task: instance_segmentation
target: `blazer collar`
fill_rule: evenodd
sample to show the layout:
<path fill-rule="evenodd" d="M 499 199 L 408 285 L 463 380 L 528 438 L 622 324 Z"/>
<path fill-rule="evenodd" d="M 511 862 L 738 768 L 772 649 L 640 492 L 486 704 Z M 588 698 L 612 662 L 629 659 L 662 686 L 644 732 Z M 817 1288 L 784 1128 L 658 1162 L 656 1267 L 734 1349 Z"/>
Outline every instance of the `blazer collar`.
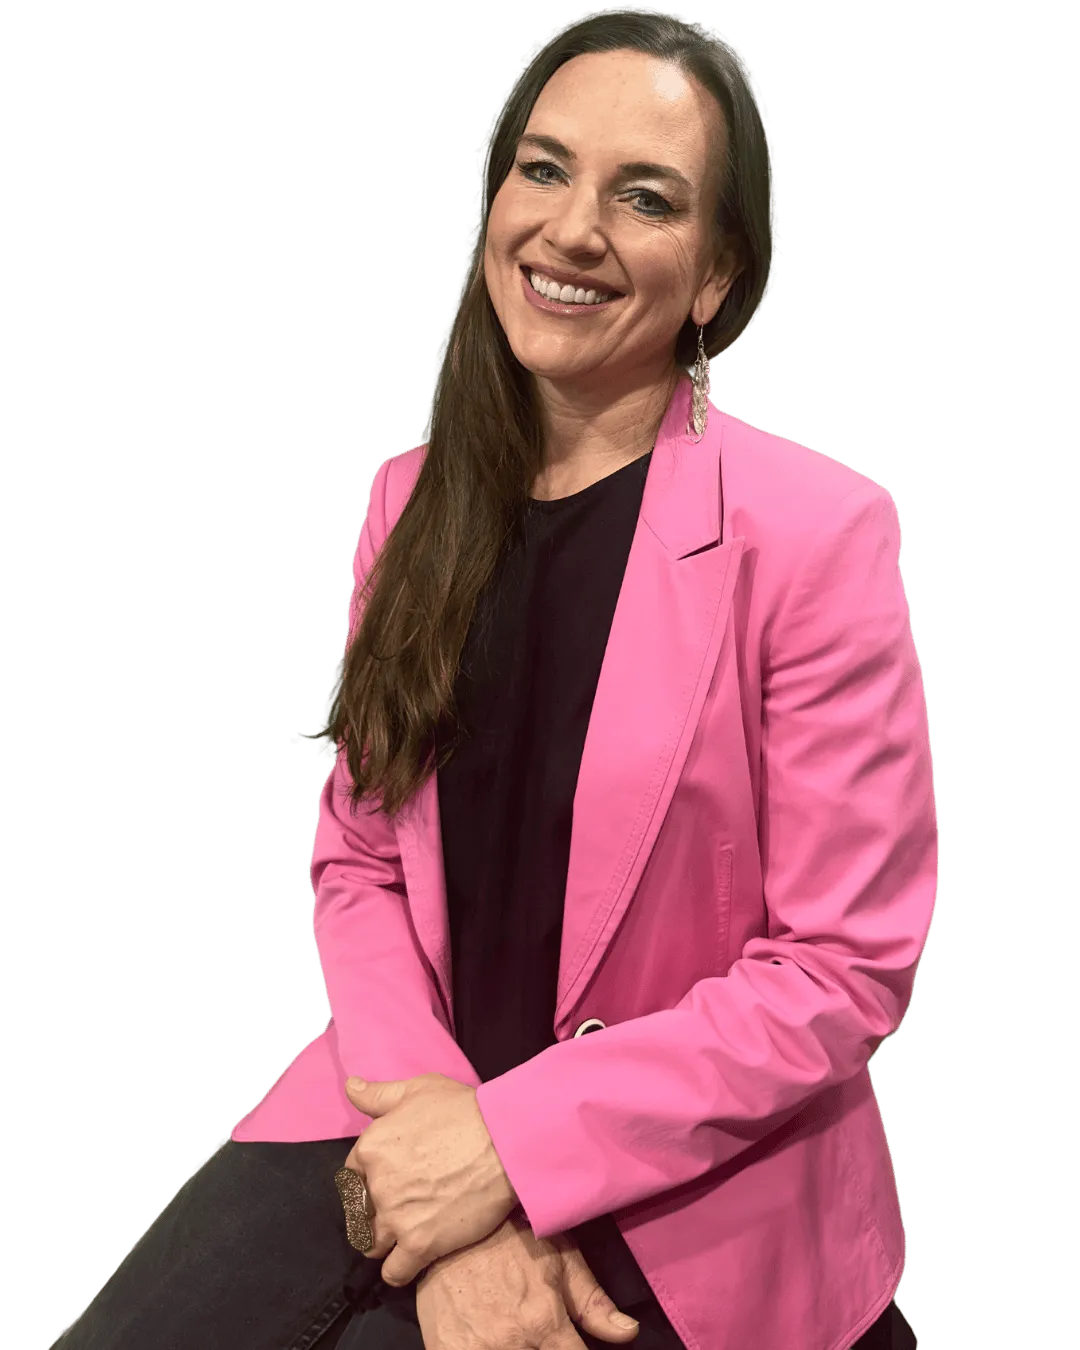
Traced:
<path fill-rule="evenodd" d="M 719 545 L 719 473 L 724 416 L 710 403 L 706 432 L 699 443 L 687 431 L 692 385 L 687 376 L 677 383 L 657 436 L 590 717 L 575 794 L 563 922 L 554 1035 L 563 1039 L 579 1000 L 630 903 L 682 769 L 717 662 L 745 542 L 742 535 Z M 408 898 L 419 940 L 434 972 L 451 1031 L 453 1020 L 448 917 L 436 774 L 432 774 L 399 815 L 397 828 Z"/>
<path fill-rule="evenodd" d="M 702 440 L 698 443 L 687 429 L 691 407 L 692 381 L 686 377 L 679 380 L 659 429 L 644 489 L 640 515 L 673 559 L 677 560 L 696 550 L 717 543 L 720 532 L 718 468 L 721 437 L 720 414 L 709 404 L 710 413 Z"/>

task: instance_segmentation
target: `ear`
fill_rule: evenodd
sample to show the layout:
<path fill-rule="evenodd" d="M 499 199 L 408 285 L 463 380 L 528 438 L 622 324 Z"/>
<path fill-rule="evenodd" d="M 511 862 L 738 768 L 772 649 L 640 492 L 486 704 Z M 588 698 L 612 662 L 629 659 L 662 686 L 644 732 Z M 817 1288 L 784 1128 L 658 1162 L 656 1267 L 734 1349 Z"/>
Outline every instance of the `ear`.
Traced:
<path fill-rule="evenodd" d="M 712 268 L 695 297 L 690 316 L 694 324 L 703 327 L 712 321 L 735 282 L 744 269 L 740 263 L 738 243 L 733 237 L 725 236 Z"/>

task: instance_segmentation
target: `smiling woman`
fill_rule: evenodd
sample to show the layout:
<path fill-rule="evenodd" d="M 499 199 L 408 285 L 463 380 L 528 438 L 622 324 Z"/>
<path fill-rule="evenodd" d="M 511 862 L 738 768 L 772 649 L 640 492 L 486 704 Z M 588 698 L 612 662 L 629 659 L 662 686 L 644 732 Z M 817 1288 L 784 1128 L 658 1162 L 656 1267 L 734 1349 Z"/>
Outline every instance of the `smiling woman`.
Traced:
<path fill-rule="evenodd" d="M 564 496 L 649 450 L 681 369 L 693 363 L 701 340 L 702 360 L 728 347 L 749 323 L 765 289 L 771 257 L 769 164 L 763 129 L 745 74 L 732 50 L 695 27 L 663 16 L 610 12 L 571 27 L 540 51 L 513 89 L 497 124 L 488 155 L 483 227 L 436 391 L 430 435 L 415 487 L 377 564 L 364 629 L 349 649 L 340 694 L 325 732 L 340 743 L 354 714 L 362 719 L 348 753 L 355 803 L 377 789 L 387 812 L 395 813 L 431 772 L 432 725 L 451 708 L 453 674 L 480 592 L 490 582 L 512 522 L 529 496 Z M 398 662 L 372 663 L 375 642 L 403 655 Z M 533 271 L 559 285 L 540 294 L 524 273 Z M 602 304 L 583 305 L 590 289 L 616 297 Z"/>
<path fill-rule="evenodd" d="M 488 213 L 483 259 L 487 295 L 516 358 L 529 372 L 543 449 L 534 470 L 544 490 L 571 486 L 592 474 L 589 458 L 619 463 L 643 453 L 656 431 L 659 393 L 671 398 L 670 374 L 680 363 L 675 349 L 686 330 L 711 324 L 742 273 L 766 275 L 768 254 L 751 262 L 742 229 L 724 233 L 724 168 L 728 140 L 723 109 L 733 98 L 718 99 L 692 72 L 643 50 L 590 51 L 560 64 L 541 87 L 513 144 L 514 170 L 503 178 Z M 580 403 L 605 412 L 584 449 L 559 423 Z M 578 320 L 571 343 L 560 323 L 538 321 L 519 305 L 522 294 L 533 312 Z M 767 219 L 768 175 L 754 186 Z M 625 435 L 628 416 L 637 423 L 637 435 Z M 570 266 L 578 258 L 603 263 L 597 266 Z M 562 477 L 573 458 L 572 476 Z M 617 438 L 620 455 L 610 452 Z"/>
<path fill-rule="evenodd" d="M 866 1062 L 904 1016 L 929 923 L 936 879 L 936 824 L 923 690 L 898 565 L 899 523 L 888 491 L 830 457 L 747 425 L 708 401 L 708 362 L 743 333 L 764 293 L 771 256 L 769 159 L 759 113 L 735 53 L 696 26 L 654 13 L 604 12 L 566 29 L 535 56 L 502 109 L 488 155 L 482 227 L 434 396 L 429 440 L 380 464 L 356 550 L 345 659 L 326 728 L 338 754 L 322 794 L 311 872 L 315 933 L 333 1018 L 181 1190 L 55 1350 L 461 1349 L 637 1342 L 650 1350 L 896 1350 L 916 1343 L 893 1300 L 905 1258 L 899 1203 Z"/>

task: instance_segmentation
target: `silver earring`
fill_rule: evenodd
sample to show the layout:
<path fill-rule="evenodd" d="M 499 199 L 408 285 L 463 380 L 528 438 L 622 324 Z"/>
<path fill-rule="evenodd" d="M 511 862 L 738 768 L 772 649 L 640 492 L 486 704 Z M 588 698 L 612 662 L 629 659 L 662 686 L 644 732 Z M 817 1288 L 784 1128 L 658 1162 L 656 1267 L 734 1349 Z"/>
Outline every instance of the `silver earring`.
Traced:
<path fill-rule="evenodd" d="M 698 347 L 696 360 L 692 372 L 693 389 L 692 394 L 692 428 L 697 441 L 701 440 L 707 425 L 708 407 L 707 398 L 710 386 L 709 378 L 710 366 L 703 347 L 703 327 L 699 325 Z M 691 432 L 691 426 L 688 422 L 687 431 Z"/>

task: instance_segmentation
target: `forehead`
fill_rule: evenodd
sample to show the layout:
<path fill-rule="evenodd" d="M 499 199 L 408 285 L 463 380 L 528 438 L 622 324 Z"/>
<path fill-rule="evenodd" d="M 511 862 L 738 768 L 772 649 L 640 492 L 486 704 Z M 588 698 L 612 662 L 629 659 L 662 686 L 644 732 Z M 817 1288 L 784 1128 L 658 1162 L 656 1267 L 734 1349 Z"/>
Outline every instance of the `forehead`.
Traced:
<path fill-rule="evenodd" d="M 649 153 L 650 158 L 679 154 L 691 166 L 704 160 L 717 111 L 712 97 L 694 80 L 673 65 L 635 50 L 579 55 L 559 68 L 546 83 L 531 110 L 525 130 L 556 136 L 582 156 L 592 153 L 632 153 L 636 157 Z"/>

